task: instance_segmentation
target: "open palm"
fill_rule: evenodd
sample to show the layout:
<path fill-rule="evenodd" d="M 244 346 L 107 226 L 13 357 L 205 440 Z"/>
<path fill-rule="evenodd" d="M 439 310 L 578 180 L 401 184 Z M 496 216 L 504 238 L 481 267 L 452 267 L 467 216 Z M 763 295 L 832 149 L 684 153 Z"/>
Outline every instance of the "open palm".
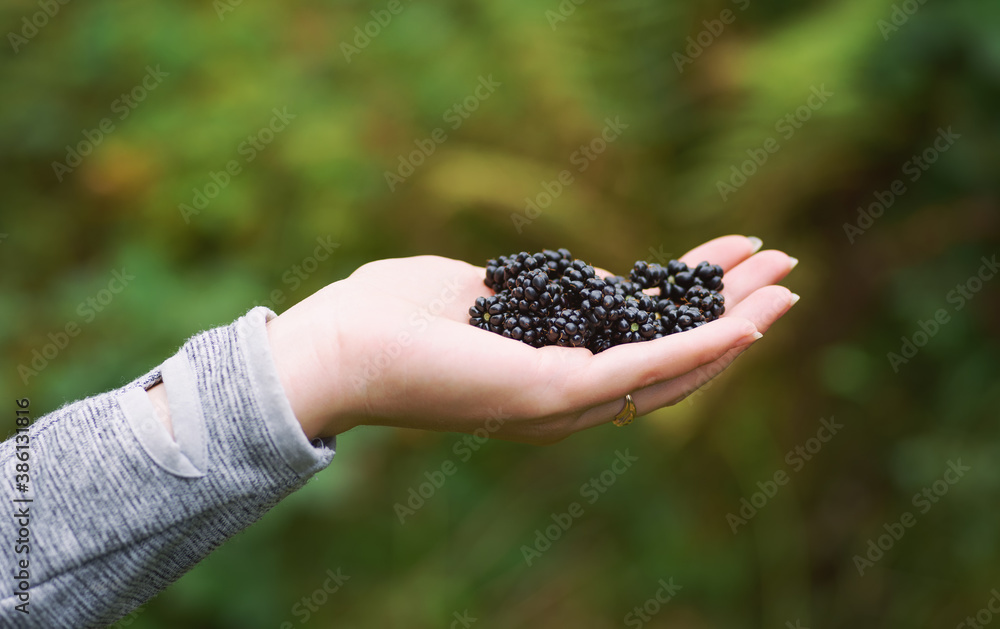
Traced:
<path fill-rule="evenodd" d="M 719 373 L 791 307 L 797 298 L 787 289 L 776 285 L 794 266 L 795 260 L 780 251 L 753 252 L 759 244 L 743 236 L 727 236 L 703 244 L 680 258 L 691 266 L 704 259 L 724 267 L 727 313 L 715 323 L 657 340 L 617 346 L 596 355 L 584 348 L 551 347 L 537 348 L 468 325 L 468 309 L 478 296 L 493 294 L 483 283 L 484 269 L 460 261 L 433 256 L 383 260 L 364 265 L 348 278 L 322 289 L 268 324 L 269 332 L 284 386 L 297 401 L 296 415 L 318 435 L 336 434 L 359 424 L 384 425 L 468 433 L 486 427 L 492 437 L 532 443 L 552 443 L 580 430 L 610 421 L 622 407 L 625 394 L 631 393 L 640 414 L 678 402 Z"/>

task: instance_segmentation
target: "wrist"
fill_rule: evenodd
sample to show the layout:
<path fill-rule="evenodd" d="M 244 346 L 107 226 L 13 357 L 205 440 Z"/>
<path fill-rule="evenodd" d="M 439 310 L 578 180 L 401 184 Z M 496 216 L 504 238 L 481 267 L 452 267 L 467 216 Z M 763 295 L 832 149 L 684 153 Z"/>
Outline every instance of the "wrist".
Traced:
<path fill-rule="evenodd" d="M 339 353 L 335 323 L 330 321 L 333 317 L 321 317 L 319 325 L 312 315 L 316 306 L 308 302 L 320 297 L 323 290 L 267 322 L 266 329 L 273 360 L 280 382 L 294 414 L 308 439 L 331 437 L 346 431 L 355 425 L 343 408 L 345 400 L 345 381 L 335 359 Z M 319 307 L 319 312 L 336 312 L 326 307 Z"/>

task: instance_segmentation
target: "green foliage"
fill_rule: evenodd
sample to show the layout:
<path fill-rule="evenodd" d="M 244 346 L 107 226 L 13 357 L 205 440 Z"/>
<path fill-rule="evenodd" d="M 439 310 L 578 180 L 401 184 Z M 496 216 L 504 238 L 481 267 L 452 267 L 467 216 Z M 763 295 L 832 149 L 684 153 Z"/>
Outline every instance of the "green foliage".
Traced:
<path fill-rule="evenodd" d="M 120 384 L 161 361 L 192 333 L 230 320 L 279 291 L 278 312 L 369 260 L 428 252 L 480 262 L 499 253 L 562 245 L 599 266 L 621 270 L 638 257 L 674 254 L 721 233 L 751 233 L 803 260 L 789 283 L 804 299 L 764 342 L 694 401 L 642 418 L 626 430 L 596 429 L 544 450 L 495 442 L 482 449 L 415 515 L 400 525 L 392 506 L 450 457 L 457 436 L 370 429 L 344 434 L 332 467 L 149 604 L 131 627 L 273 627 L 302 620 L 291 609 L 339 566 L 352 579 L 304 624 L 317 627 L 444 627 L 466 608 L 483 626 L 609 627 L 656 593 L 659 578 L 684 587 L 646 626 L 737 627 L 827 626 L 886 627 L 953 626 L 984 607 L 998 581 L 999 389 L 997 284 L 989 283 L 959 311 L 947 295 L 998 251 L 996 167 L 1000 154 L 1000 5 L 981 2 L 651 2 L 402 2 L 402 11 L 348 61 L 342 50 L 387 2 L 240 3 L 219 16 L 217 3 L 69 3 L 0 62 L 0 179 L 2 183 L 0 341 L 7 358 L 0 399 L 28 396 L 38 413 Z M 625 448 L 640 460 L 529 568 L 520 550 Z M 746 525 L 733 535 L 725 515 L 738 509 L 829 416 L 846 425 Z M 918 523 L 861 577 L 852 560 L 907 509 Z M 924 515 L 910 499 L 960 457 L 973 470 Z M 943 307 L 952 319 L 897 374 L 887 358 Z M 81 332 L 26 384 L 17 370 L 71 321 Z M 60 181 L 52 167 L 106 117 L 115 128 Z M 385 177 L 440 127 L 448 138 L 391 192 Z M 511 220 L 566 168 L 575 180 L 527 225 Z M 860 234 L 844 230 L 898 178 L 907 190 Z M 580 172 L 573 156 L 618 116 L 628 127 Z M 913 181 L 904 166 L 934 143 L 941 127 L 962 135 Z M 719 187 L 770 138 L 780 147 L 724 200 Z M 328 236 L 341 247 L 303 281 L 285 275 Z M 87 305 L 122 267 L 137 278 L 89 321 Z M 3 32 L 20 33 L 39 5 L 19 0 L 0 7 Z M 788 135 L 779 124 L 822 86 L 834 94 Z M 196 214 L 183 212 L 231 161 L 240 171 Z M 121 96 L 141 84 L 150 66 L 168 73 L 134 109 L 122 109 Z M 258 150 L 245 143 L 285 107 L 295 118 Z M 481 76 L 502 84 L 463 119 L 452 108 L 474 95 Z M 699 36 L 712 42 L 678 70 L 678 58 Z M 902 5 L 920 8 L 894 31 L 884 27 Z M 727 10 L 735 17 L 718 35 L 701 34 Z M 576 9 L 551 27 L 560 6 Z"/>

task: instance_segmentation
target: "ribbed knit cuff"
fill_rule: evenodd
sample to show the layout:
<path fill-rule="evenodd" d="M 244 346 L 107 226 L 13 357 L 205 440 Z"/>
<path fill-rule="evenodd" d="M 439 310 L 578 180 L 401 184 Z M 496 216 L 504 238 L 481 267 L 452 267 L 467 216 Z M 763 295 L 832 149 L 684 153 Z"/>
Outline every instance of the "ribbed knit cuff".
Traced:
<path fill-rule="evenodd" d="M 235 323 L 244 359 L 248 367 L 248 375 L 262 411 L 266 431 L 274 446 L 292 469 L 301 474 L 312 474 L 316 465 L 325 465 L 329 463 L 323 449 L 335 450 L 336 436 L 326 439 L 316 439 L 310 444 L 293 412 L 279 379 L 266 331 L 266 322 L 276 317 L 275 313 L 265 307 L 257 307 Z"/>

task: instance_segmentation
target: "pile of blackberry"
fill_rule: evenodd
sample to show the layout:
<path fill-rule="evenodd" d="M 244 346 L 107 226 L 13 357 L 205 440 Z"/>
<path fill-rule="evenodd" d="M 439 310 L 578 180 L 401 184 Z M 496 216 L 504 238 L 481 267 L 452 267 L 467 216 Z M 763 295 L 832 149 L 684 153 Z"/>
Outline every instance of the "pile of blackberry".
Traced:
<path fill-rule="evenodd" d="M 531 254 L 525 252 L 488 260 L 484 282 L 496 294 L 478 298 L 469 311 L 471 325 L 538 347 L 547 346 L 585 347 L 595 354 L 617 345 L 651 340 L 692 329 L 719 318 L 725 311 L 722 267 L 703 262 L 692 268 L 674 259 L 665 266 L 637 260 L 628 277 L 614 276 L 599 278 L 592 266 L 574 258 L 568 250 L 560 249 Z"/>

